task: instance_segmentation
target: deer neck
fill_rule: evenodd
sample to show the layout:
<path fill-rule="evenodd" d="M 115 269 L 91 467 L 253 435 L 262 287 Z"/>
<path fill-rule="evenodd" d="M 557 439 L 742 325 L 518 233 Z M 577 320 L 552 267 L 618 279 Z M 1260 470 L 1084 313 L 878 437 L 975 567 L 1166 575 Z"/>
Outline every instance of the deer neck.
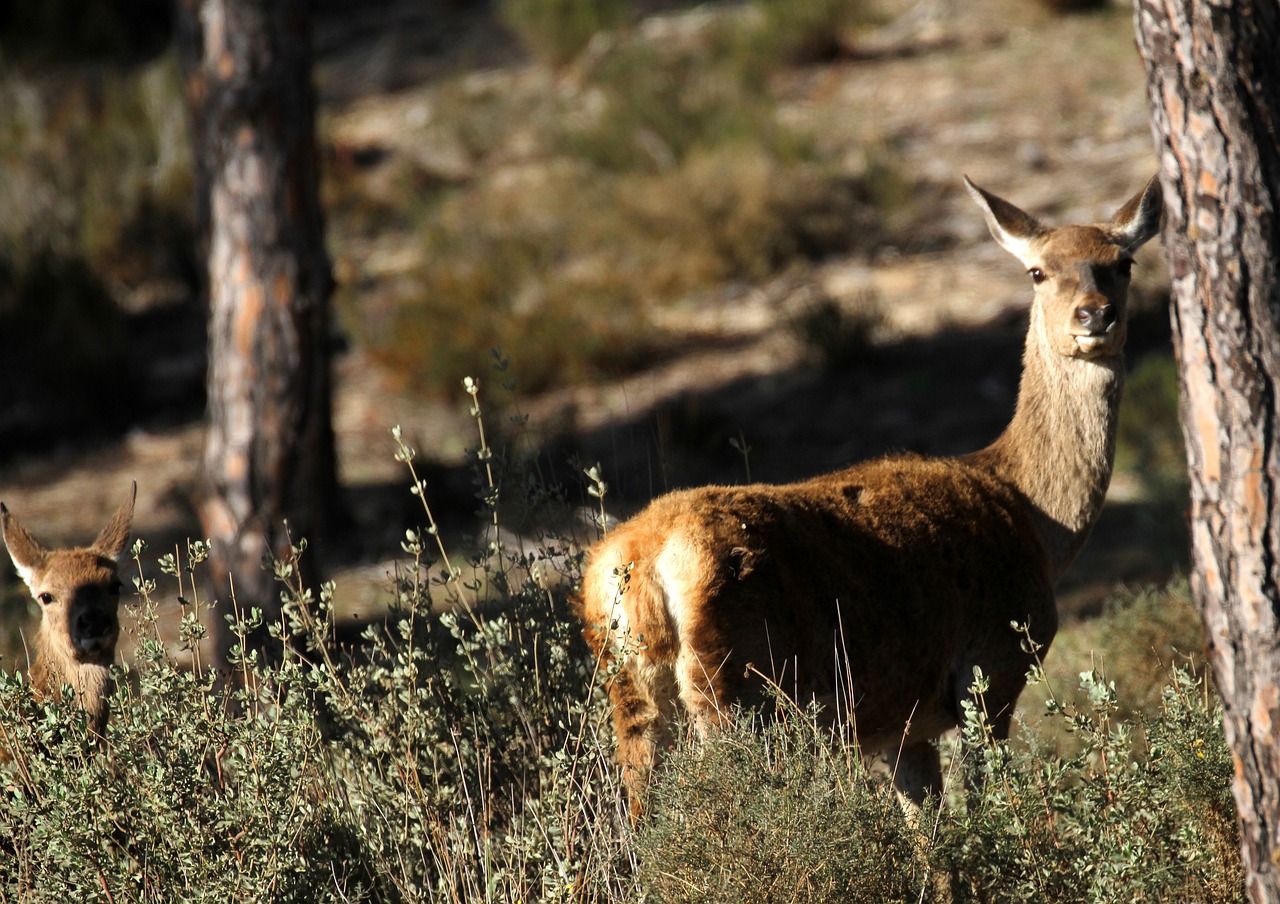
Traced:
<path fill-rule="evenodd" d="M 974 464 L 987 468 L 1017 491 L 1031 507 L 1054 582 L 1062 575 L 1082 548 L 1103 504 L 1113 468 L 1119 407 L 1123 382 L 1123 360 L 1118 356 L 1094 360 L 1064 357 L 1036 341 L 1034 326 L 1024 355 L 1024 367 L 1014 417 L 1002 435 L 992 445 L 970 457 Z"/>
<path fill-rule="evenodd" d="M 63 685 L 70 685 L 74 691 L 78 702 L 87 715 L 90 726 L 96 734 L 103 735 L 109 715 L 109 698 L 113 689 L 109 664 L 93 661 L 79 662 L 45 637 L 42 631 L 37 635 L 36 648 L 37 655 L 31 667 L 30 676 L 32 687 L 40 697 L 46 700 L 60 700 Z"/>

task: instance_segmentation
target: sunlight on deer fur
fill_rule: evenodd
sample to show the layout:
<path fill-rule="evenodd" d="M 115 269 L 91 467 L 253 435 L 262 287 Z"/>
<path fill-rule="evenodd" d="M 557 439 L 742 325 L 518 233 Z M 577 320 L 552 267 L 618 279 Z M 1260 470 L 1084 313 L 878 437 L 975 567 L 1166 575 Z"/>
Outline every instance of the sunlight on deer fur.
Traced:
<path fill-rule="evenodd" d="M 579 603 L 586 638 L 601 661 L 619 665 L 610 686 L 620 763 L 633 815 L 639 815 L 649 774 L 671 739 L 671 718 L 682 715 L 699 727 L 717 724 L 728 705 L 763 706 L 770 680 L 802 702 L 815 699 L 851 721 L 863 751 L 890 759 L 896 788 L 914 806 L 942 789 L 936 737 L 958 725 L 976 667 L 990 684 L 985 696 L 995 738 L 1005 739 L 1032 657 L 1010 623 L 1027 624 L 1030 640 L 1046 649 L 1058 627 L 1054 586 L 1082 548 L 1102 505 L 1113 466 L 1132 254 L 1157 232 L 1163 204 L 1155 178 L 1106 224 L 1054 228 L 964 179 L 995 240 L 1025 266 L 1035 286 L 1016 411 L 1004 433 L 985 449 L 958 458 L 888 457 L 794 484 L 699 488 L 663 495 L 600 542 L 590 554 Z"/>
<path fill-rule="evenodd" d="M 119 608 L 122 585 L 118 576 L 119 560 L 128 543 L 136 492 L 136 482 L 124 502 L 89 547 L 51 550 L 39 543 L 0 502 L 0 527 L 13 564 L 40 607 L 41 621 L 33 643 L 34 655 L 28 672 L 33 691 L 40 699 L 58 699 L 64 686 L 71 686 L 88 717 L 91 729 L 100 737 L 105 732 L 112 689 L 110 668 L 114 661 L 120 631 Z"/>

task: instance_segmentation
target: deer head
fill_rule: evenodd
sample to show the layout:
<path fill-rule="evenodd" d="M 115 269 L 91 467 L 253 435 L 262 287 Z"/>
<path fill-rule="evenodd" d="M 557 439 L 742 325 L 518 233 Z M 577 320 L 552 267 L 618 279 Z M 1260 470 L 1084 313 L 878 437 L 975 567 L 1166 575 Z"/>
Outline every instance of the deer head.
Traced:
<path fill-rule="evenodd" d="M 965 186 L 982 209 L 991 234 L 1001 246 L 1024 264 L 1035 285 L 1034 327 L 1039 330 L 1044 345 L 1066 358 L 1119 359 L 1126 339 L 1125 306 L 1135 251 L 1158 232 L 1162 205 L 1160 185 L 1156 176 L 1106 223 L 1050 228 L 1010 203 L 982 189 L 965 177 Z"/>
<path fill-rule="evenodd" d="M 119 632 L 119 608 L 121 585 L 118 575 L 118 561 L 128 542 L 136 493 L 135 483 L 128 497 L 89 547 L 51 550 L 37 541 L 0 502 L 0 529 L 14 565 L 40 607 L 41 621 L 34 646 L 37 653 L 29 671 L 35 692 L 46 698 L 56 695 L 65 683 L 74 687 L 99 734 L 105 727 L 109 668 L 114 659 Z"/>

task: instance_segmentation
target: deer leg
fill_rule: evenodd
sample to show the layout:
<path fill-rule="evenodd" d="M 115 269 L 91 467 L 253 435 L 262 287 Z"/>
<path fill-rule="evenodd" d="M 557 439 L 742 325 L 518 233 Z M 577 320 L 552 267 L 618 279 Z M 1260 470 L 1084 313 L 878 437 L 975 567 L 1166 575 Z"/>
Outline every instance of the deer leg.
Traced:
<path fill-rule="evenodd" d="M 724 669 L 721 662 L 712 660 L 685 646 L 681 651 L 676 664 L 676 679 L 678 683 L 680 699 L 689 715 L 693 727 L 701 738 L 712 729 L 728 726 L 731 720 L 729 703 L 740 698 L 726 684 Z"/>
<path fill-rule="evenodd" d="M 663 667 L 633 658 L 628 661 L 613 679 L 609 687 L 617 739 L 617 758 L 633 819 L 638 819 L 644 812 L 644 796 L 652 772 L 663 752 L 672 742 L 671 725 L 675 700 L 675 683 L 670 667 Z"/>
<path fill-rule="evenodd" d="M 911 743 L 904 743 L 891 763 L 894 785 L 909 815 L 918 814 L 920 808 L 929 795 L 941 793 L 942 781 L 939 753 L 935 746 L 927 739 Z"/>

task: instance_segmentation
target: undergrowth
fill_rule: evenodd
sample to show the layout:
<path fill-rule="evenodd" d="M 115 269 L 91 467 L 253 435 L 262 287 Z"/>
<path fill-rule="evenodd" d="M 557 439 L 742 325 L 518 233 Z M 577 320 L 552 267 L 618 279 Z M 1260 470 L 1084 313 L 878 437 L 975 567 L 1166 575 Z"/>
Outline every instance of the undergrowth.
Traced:
<path fill-rule="evenodd" d="M 414 237 L 412 263 L 393 275 L 361 273 L 358 252 L 339 246 L 338 257 L 353 262 L 338 296 L 348 326 L 377 358 L 422 393 L 437 393 L 467 367 L 463 357 L 476 347 L 520 347 L 524 383 L 530 390 L 630 372 L 674 345 L 653 315 L 727 282 L 763 283 L 795 264 L 873 247 L 882 240 L 885 173 L 856 171 L 817 152 L 815 136 L 781 116 L 770 77 L 794 60 L 792 32 L 828 33 L 857 3 L 812 0 L 787 13 L 772 0 L 739 12 L 717 11 L 713 27 L 686 42 L 646 38 L 640 29 L 618 28 L 589 51 L 570 77 L 558 78 L 533 70 L 483 77 L 462 76 L 433 87 L 428 101 L 432 139 L 469 162 L 461 174 L 441 177 L 407 159 L 393 159 L 367 172 L 346 174 L 358 185 L 400 187 L 390 195 Z M 391 212 L 359 203 L 360 192 L 331 183 L 326 191 L 335 199 L 335 234 L 376 244 Z M 503 5 L 507 17 L 524 8 L 563 26 L 538 25 L 539 32 L 564 36 L 612 4 L 581 0 L 552 4 L 512 2 Z M 424 357 L 424 338 L 439 351 Z M 444 332 L 454 338 L 444 346 L 434 340 Z"/>
<path fill-rule="evenodd" d="M 143 543 L 135 543 L 138 655 L 119 671 L 105 749 L 92 742 L 73 698 L 37 704 L 20 675 L 0 678 L 0 738 L 10 757 L 0 768 L 0 900 L 55 901 L 738 901 L 1011 901 L 1241 900 L 1228 755 L 1214 693 L 1190 670 L 1166 671 L 1159 701 L 1126 715 L 1116 685 L 1093 669 L 1079 676 L 1082 703 L 1049 695 L 1046 718 L 1080 740 L 1067 754 L 1042 745 L 1037 732 L 1014 743 L 993 741 L 983 715 L 980 676 L 959 744 L 943 744 L 953 775 L 946 801 L 930 801 L 914 825 L 855 749 L 818 714 L 781 701 L 776 715 L 740 714 L 735 724 L 696 743 L 680 743 L 657 771 L 646 818 L 632 828 L 615 767 L 605 684 L 567 602 L 579 570 L 579 538 L 507 534 L 508 495 L 536 494 L 540 505 L 563 504 L 565 493 L 527 481 L 520 464 L 487 445 L 476 381 L 466 382 L 480 440 L 474 453 L 480 539 L 469 553 L 442 538 L 412 451 L 397 435 L 397 454 L 422 505 L 422 527 L 406 533 L 386 610 L 354 644 L 339 644 L 332 586 L 301 588 L 296 549 L 275 567 L 284 602 L 280 658 L 237 648 L 230 677 L 213 674 L 201 661 L 199 572 L 208 547 L 198 542 L 159 560 L 168 591 L 146 575 Z M 251 632 L 263 616 L 252 608 L 232 621 L 238 631 Z M 603 514 L 606 487 L 590 472 L 584 482 Z M 1103 619 L 1138 611 L 1134 603 Z"/>

